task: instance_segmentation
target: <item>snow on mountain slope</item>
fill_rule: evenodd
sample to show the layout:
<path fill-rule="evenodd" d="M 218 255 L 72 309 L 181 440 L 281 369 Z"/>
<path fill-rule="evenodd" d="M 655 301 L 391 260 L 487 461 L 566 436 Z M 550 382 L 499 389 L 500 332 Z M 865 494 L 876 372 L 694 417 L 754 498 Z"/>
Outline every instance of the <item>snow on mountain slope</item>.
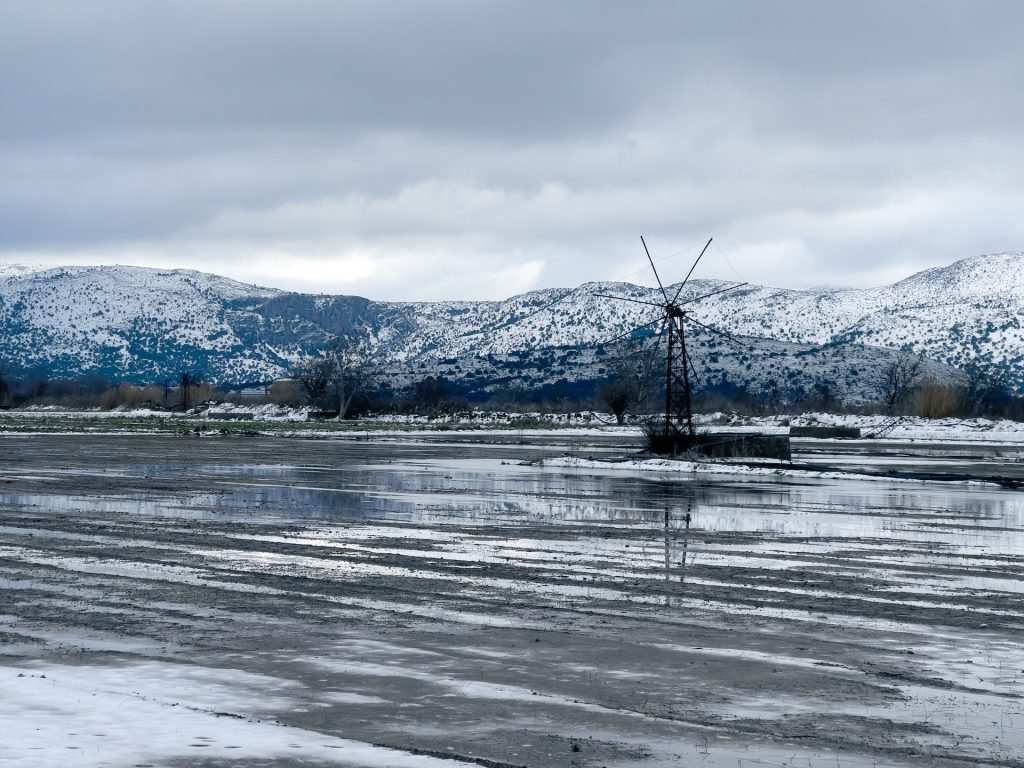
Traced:
<path fill-rule="evenodd" d="M 39 265 L 8 263 L 10 264 L 0 263 L 0 279 L 7 277 L 17 277 L 36 272 L 46 271 L 49 267 Z"/>
<path fill-rule="evenodd" d="M 1003 369 L 1021 385 L 1024 344 L 1024 252 L 1012 252 L 964 259 L 947 267 L 928 269 L 891 286 L 862 290 L 791 291 L 767 288 L 727 293 L 706 305 L 706 317 L 735 333 L 769 336 L 776 339 L 808 343 L 825 343 L 833 341 L 855 341 L 880 346 L 912 349 L 958 367 L 976 359 Z"/>
<path fill-rule="evenodd" d="M 227 320 L 225 307 L 234 300 L 271 298 L 282 292 L 248 285 L 220 277 L 187 270 L 164 271 L 137 267 L 66 267 L 35 271 L 13 270 L 0 274 L 0 321 L 4 330 L 5 347 L 23 350 L 22 360 L 31 365 L 55 363 L 59 371 L 73 361 L 71 372 L 101 370 L 110 375 L 132 376 L 148 368 L 139 362 L 168 350 L 194 348 L 211 355 L 233 356 L 238 370 L 252 369 L 256 374 L 265 361 L 252 357 Z"/>
<path fill-rule="evenodd" d="M 73 267 L 42 270 L 10 266 L 0 268 L 0 326 L 8 365 L 42 368 L 55 376 L 94 372 L 117 378 L 158 380 L 186 369 L 223 382 L 254 382 L 283 375 L 296 355 L 336 344 L 339 336 L 357 342 L 380 363 L 420 375 L 439 373 L 458 378 L 475 369 L 479 376 L 511 381 L 514 371 L 530 367 L 536 380 L 607 374 L 602 351 L 620 336 L 638 343 L 656 334 L 657 309 L 644 303 L 661 301 L 661 291 L 624 283 L 589 283 L 574 289 L 545 289 L 491 302 L 386 303 L 348 296 L 312 296 L 247 285 L 217 276 L 183 270 L 164 271 L 135 267 Z M 687 326 L 695 349 L 720 373 L 774 381 L 768 358 L 774 357 L 790 379 L 801 365 L 832 376 L 866 369 L 887 357 L 875 347 L 908 348 L 954 366 L 977 360 L 1005 371 L 1018 387 L 1024 386 L 1024 269 L 1024 254 L 1018 252 L 968 258 L 946 267 L 927 270 L 891 286 L 865 290 L 794 290 L 749 286 L 691 303 L 696 319 L 750 340 L 736 348 L 694 325 Z M 722 280 L 693 280 L 679 296 L 685 302 L 733 284 Z M 622 301 L 597 294 L 617 295 L 633 301 Z"/>
<path fill-rule="evenodd" d="M 816 289 L 803 291 L 750 286 L 714 296 L 690 305 L 697 319 L 737 335 L 808 344 L 824 344 L 853 341 L 874 346 L 911 349 L 959 367 L 975 359 L 1002 368 L 1020 384 L 1024 350 L 1024 253 L 1008 253 L 964 259 L 948 267 L 927 270 L 892 286 L 865 290 Z M 619 283 L 590 283 L 573 290 L 536 291 L 504 301 L 470 304 L 444 303 L 411 306 L 416 332 L 392 341 L 402 359 L 467 354 L 505 354 L 525 346 L 554 347 L 599 344 L 657 317 L 657 309 L 636 302 L 662 302 L 660 290 Z M 695 280 L 688 283 L 679 298 L 685 302 L 732 285 L 727 281 Z M 613 294 L 635 301 L 619 301 L 594 294 Z M 666 288 L 672 296 L 679 286 Z"/>

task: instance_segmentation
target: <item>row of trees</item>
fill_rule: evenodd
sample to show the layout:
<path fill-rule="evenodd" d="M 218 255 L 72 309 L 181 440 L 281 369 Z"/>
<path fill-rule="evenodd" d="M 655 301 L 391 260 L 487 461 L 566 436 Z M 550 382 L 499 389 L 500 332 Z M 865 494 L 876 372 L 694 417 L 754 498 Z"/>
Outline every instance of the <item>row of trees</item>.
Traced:
<path fill-rule="evenodd" d="M 932 418 L 949 417 L 1002 416 L 1018 418 L 1024 415 L 1024 399 L 1015 394 L 1005 373 L 971 362 L 962 369 L 963 380 L 959 382 L 940 381 L 923 373 L 925 359 L 921 356 L 903 352 L 884 368 L 876 384 L 884 410 L 892 414 L 912 414 Z"/>
<path fill-rule="evenodd" d="M 629 414 L 656 412 L 662 407 L 661 377 L 652 377 L 645 390 L 642 372 L 629 359 L 620 359 L 603 381 L 532 391 L 514 382 L 495 390 L 486 402 L 455 382 L 430 375 L 401 390 L 389 385 L 390 376 L 353 350 L 340 343 L 328 351 L 300 358 L 293 366 L 291 378 L 274 383 L 264 400 L 290 406 L 312 405 L 326 415 L 346 418 L 370 411 L 393 411 L 435 413 L 486 406 L 508 410 L 531 408 L 568 411 L 595 409 L 610 412 L 621 424 Z M 876 391 L 875 405 L 857 410 L 936 417 L 973 416 L 1024 418 L 1024 399 L 1014 394 L 1005 377 L 975 364 L 966 368 L 961 383 L 941 382 L 926 376 L 924 358 L 903 352 L 866 382 Z M 192 407 L 206 400 L 240 400 L 238 393 L 222 392 L 187 375 L 155 385 L 114 384 L 97 375 L 56 381 L 32 372 L 14 377 L 0 369 L 0 407 L 37 403 L 81 408 L 152 407 L 172 409 Z M 805 390 L 794 386 L 784 390 L 772 383 L 761 389 L 723 378 L 693 388 L 694 411 L 733 411 L 755 414 L 807 411 L 842 411 L 848 408 L 826 382 Z"/>
<path fill-rule="evenodd" d="M 125 382 L 114 383 L 102 376 L 86 376 L 73 378 L 55 379 L 36 373 L 20 376 L 0 372 L 0 409 L 28 405 L 56 405 L 73 408 L 93 408 L 112 409 L 118 407 L 139 408 L 186 409 L 217 396 L 224 396 L 211 384 L 185 374 L 173 381 L 168 380 L 160 384 L 137 385 Z"/>
<path fill-rule="evenodd" d="M 960 382 L 940 381 L 926 374 L 925 358 L 902 351 L 864 383 L 876 394 L 874 402 L 860 405 L 855 410 L 900 415 L 915 415 L 930 418 L 953 417 L 1002 417 L 1024 419 L 1024 398 L 1016 394 L 1005 374 L 973 363 L 963 369 L 963 378 Z M 727 411 L 755 414 L 812 411 L 841 412 L 852 410 L 827 382 L 818 382 L 809 391 L 795 386 L 783 392 L 774 382 L 760 390 L 724 378 L 692 387 L 692 405 L 696 412 Z M 645 388 L 640 373 L 627 363 L 622 363 L 596 391 L 595 400 L 622 423 L 627 413 L 657 411 L 663 402 L 660 380 Z"/>

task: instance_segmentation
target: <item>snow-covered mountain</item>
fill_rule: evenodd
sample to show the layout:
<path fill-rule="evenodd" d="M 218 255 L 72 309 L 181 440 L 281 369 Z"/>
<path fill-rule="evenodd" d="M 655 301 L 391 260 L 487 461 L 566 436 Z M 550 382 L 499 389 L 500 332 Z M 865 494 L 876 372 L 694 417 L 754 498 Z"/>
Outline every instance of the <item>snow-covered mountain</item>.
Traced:
<path fill-rule="evenodd" d="M 70 267 L 49 269 L 0 264 L 0 361 L 8 367 L 40 369 L 55 377 L 95 373 L 115 379 L 158 381 L 186 370 L 223 383 L 251 383 L 285 376 L 298 354 L 328 347 L 340 335 L 361 346 L 397 386 L 427 375 L 443 375 L 477 389 L 509 385 L 546 386 L 604 377 L 624 354 L 635 360 L 653 346 L 656 325 L 628 334 L 654 317 L 655 309 L 643 303 L 658 300 L 660 291 L 624 283 L 589 283 L 574 289 L 538 290 L 498 302 L 386 303 L 357 297 L 298 294 L 254 286 L 199 272 L 128 267 Z M 866 290 L 790 290 L 750 286 L 694 302 L 697 319 L 743 338 L 738 346 L 693 325 L 690 340 L 697 367 L 708 380 L 748 383 L 760 391 L 808 391 L 825 381 L 839 394 L 856 400 L 870 397 L 871 380 L 900 347 L 922 352 L 942 363 L 959 366 L 973 360 L 1005 371 L 1017 388 L 1024 386 L 1024 252 L 966 258 L 948 267 L 927 270 L 891 286 Z M 717 280 L 694 280 L 683 289 L 680 300 L 692 300 L 730 285 Z M 941 366 L 932 366 L 933 374 L 946 378 L 954 374 Z M 619 301 L 594 294 L 615 294 L 635 301 Z"/>
<path fill-rule="evenodd" d="M 806 343 L 822 343 L 852 341 L 887 347 L 907 347 L 957 367 L 974 360 L 1005 369 L 1020 386 L 1024 369 L 1024 252 L 1013 252 L 962 259 L 947 267 L 927 269 L 891 286 L 865 290 L 789 291 L 762 287 L 725 295 L 707 307 L 707 317 L 738 332 Z"/>

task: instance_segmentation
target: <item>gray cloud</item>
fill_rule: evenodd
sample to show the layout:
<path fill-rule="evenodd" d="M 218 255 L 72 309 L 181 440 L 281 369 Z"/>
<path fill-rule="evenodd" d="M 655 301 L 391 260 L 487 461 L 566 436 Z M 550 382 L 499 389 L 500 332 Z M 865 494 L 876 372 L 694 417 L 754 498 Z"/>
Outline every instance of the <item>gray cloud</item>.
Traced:
<path fill-rule="evenodd" d="M 709 259 L 703 273 L 780 285 L 869 284 L 980 252 L 1023 248 L 1024 156 L 1020 131 L 1024 61 L 1015 38 L 1024 12 L 1017 2 L 783 3 L 385 2 L 9 4 L 0 30 L 0 259 L 63 263 L 128 262 L 199 268 L 274 285 L 400 299 L 499 297 L 534 287 L 622 277 L 642 267 L 641 232 L 667 261 L 664 270 L 683 273 L 692 246 L 714 233 L 727 258 Z"/>

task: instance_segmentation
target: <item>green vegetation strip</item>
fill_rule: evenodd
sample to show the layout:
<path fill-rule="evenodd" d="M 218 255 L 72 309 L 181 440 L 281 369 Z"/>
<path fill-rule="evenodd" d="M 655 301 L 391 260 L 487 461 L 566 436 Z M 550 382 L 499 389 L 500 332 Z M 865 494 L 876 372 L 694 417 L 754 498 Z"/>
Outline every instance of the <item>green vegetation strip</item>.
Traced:
<path fill-rule="evenodd" d="M 257 435 L 262 434 L 332 434 L 399 431 L 404 432 L 474 431 L 489 430 L 514 431 L 528 429 L 564 429 L 573 426 L 543 418 L 526 417 L 494 422 L 458 421 L 399 422 L 374 420 L 334 421 L 248 421 L 169 417 L 150 417 L 66 415 L 39 416 L 33 415 L 3 414 L 0 418 L 0 433 L 106 433 L 115 432 L 136 433 Z"/>

